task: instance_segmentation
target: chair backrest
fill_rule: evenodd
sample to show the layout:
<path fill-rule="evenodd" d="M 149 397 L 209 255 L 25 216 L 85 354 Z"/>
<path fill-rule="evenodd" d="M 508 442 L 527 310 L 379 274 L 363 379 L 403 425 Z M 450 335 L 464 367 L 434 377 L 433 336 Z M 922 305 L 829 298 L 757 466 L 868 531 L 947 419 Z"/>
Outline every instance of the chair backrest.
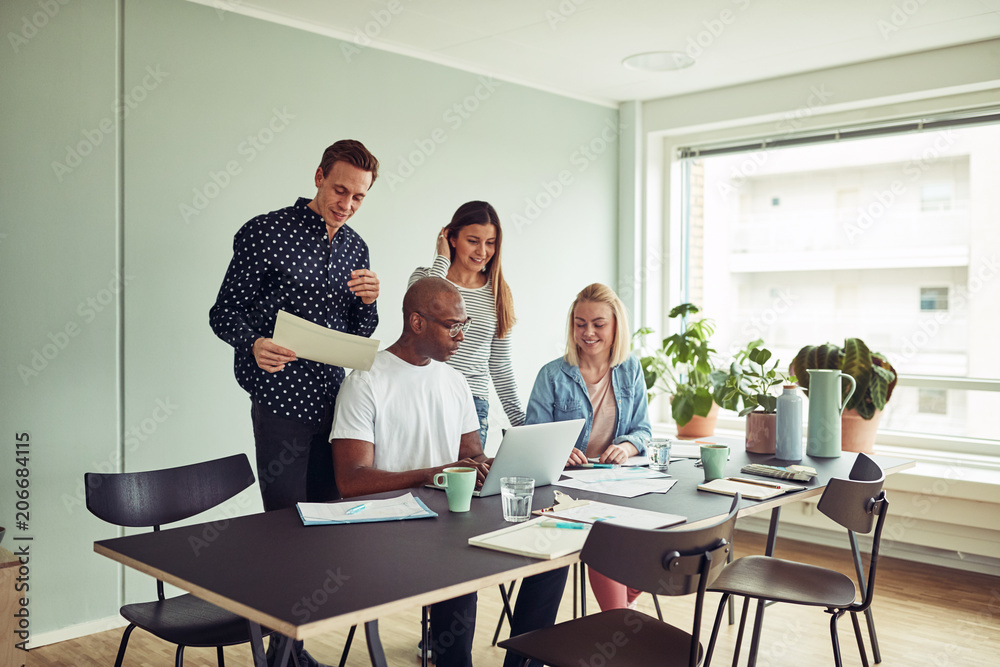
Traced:
<path fill-rule="evenodd" d="M 848 479 L 831 478 L 817 506 L 821 512 L 848 530 L 852 546 L 857 544 L 854 533 L 868 534 L 873 531 L 868 577 L 864 578 L 860 561 L 855 563 L 859 586 L 862 592 L 862 601 L 851 606 L 851 611 L 858 612 L 863 611 L 869 607 L 873 599 L 881 536 L 888 510 L 889 502 L 883 487 L 885 477 L 884 472 L 873 459 L 862 453 L 858 455 Z"/>
<path fill-rule="evenodd" d="M 245 453 L 205 462 L 154 471 L 121 473 L 85 473 L 86 505 L 89 511 L 103 520 L 116 525 L 132 527 L 155 527 L 188 518 L 216 506 L 234 496 L 255 482 L 255 478 Z"/>
<path fill-rule="evenodd" d="M 581 552 L 581 560 L 606 576 L 636 589 L 660 595 L 686 595 L 696 591 L 704 578 L 705 587 L 713 581 L 727 561 L 728 550 L 732 547 L 732 538 L 740 497 L 736 496 L 726 517 L 711 526 L 691 530 L 648 530 L 631 528 L 602 522 L 595 523 Z"/>
<path fill-rule="evenodd" d="M 822 513 L 850 531 L 865 534 L 871 532 L 876 515 L 873 509 L 873 504 L 880 493 L 885 479 L 885 474 L 874 460 L 862 453 L 858 455 L 848 479 L 831 478 L 817 506 Z"/>

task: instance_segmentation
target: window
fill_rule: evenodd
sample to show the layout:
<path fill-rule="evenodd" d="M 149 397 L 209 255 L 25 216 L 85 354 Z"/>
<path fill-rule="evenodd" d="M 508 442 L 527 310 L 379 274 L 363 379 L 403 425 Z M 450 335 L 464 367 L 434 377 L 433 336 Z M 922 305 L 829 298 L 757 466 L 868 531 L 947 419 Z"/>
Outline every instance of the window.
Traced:
<path fill-rule="evenodd" d="M 948 311 L 948 287 L 930 287 L 920 289 L 920 311 Z"/>
<path fill-rule="evenodd" d="M 687 150 L 679 165 L 689 177 L 680 179 L 688 191 L 676 194 L 699 205 L 679 207 L 687 212 L 681 239 L 698 239 L 699 251 L 683 250 L 687 264 L 680 272 L 681 293 L 718 324 L 713 346 L 721 352 L 734 352 L 759 337 L 785 368 L 803 344 L 842 343 L 846 337 L 858 337 L 889 359 L 901 377 L 879 427 L 930 447 L 999 455 L 1000 367 L 993 350 L 1000 319 L 995 282 L 1000 276 L 1000 233 L 987 212 L 1000 210 L 1000 176 L 994 156 L 1000 152 L 1000 124 L 984 124 L 931 131 L 761 150 L 759 141 L 754 156 L 722 149 Z"/>
<path fill-rule="evenodd" d="M 917 389 L 918 395 L 918 412 L 922 414 L 926 414 L 947 415 L 948 411 L 947 390 L 921 387 Z"/>

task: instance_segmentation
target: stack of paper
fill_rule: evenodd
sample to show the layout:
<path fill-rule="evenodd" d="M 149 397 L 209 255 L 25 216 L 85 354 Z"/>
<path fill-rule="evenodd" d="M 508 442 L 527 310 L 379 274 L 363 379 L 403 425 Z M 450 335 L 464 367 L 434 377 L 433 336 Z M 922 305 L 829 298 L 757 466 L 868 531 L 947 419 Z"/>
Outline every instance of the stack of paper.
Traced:
<path fill-rule="evenodd" d="M 622 467 L 624 468 L 572 470 L 563 472 L 569 479 L 554 482 L 559 486 L 630 498 L 649 493 L 666 493 L 677 481 L 672 479 L 667 474 L 638 467 Z"/>
<path fill-rule="evenodd" d="M 304 525 L 321 525 L 387 521 L 435 517 L 439 516 L 409 492 L 396 498 L 380 500 L 354 501 L 335 503 L 297 503 L 297 508 Z"/>

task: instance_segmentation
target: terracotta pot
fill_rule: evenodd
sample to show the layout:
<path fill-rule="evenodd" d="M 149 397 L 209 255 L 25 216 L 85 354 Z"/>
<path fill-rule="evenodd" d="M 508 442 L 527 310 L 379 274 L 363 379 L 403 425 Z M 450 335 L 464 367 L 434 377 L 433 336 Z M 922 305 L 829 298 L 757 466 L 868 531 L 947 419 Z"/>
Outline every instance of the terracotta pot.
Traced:
<path fill-rule="evenodd" d="M 869 453 L 873 453 L 876 434 L 881 417 L 882 411 L 877 409 L 871 420 L 864 420 L 855 409 L 844 411 L 842 418 L 842 450 L 847 451 Z"/>
<path fill-rule="evenodd" d="M 746 416 L 746 452 L 762 454 L 774 454 L 776 450 L 776 413 L 752 412 Z"/>
<path fill-rule="evenodd" d="M 680 439 L 691 440 L 710 436 L 714 435 L 716 424 L 718 418 L 719 408 L 718 404 L 713 403 L 712 407 L 709 413 L 706 417 L 701 417 L 696 415 L 692 417 L 691 421 L 683 426 L 677 426 L 677 437 Z"/>

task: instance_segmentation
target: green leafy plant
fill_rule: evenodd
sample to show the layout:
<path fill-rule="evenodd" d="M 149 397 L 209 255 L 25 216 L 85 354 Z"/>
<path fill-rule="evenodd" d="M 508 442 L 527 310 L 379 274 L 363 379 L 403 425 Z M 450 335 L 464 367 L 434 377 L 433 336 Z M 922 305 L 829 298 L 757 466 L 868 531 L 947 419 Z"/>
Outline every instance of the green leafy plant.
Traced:
<path fill-rule="evenodd" d="M 724 371 L 716 369 L 713 363 L 714 349 L 710 347 L 709 340 L 715 330 L 714 322 L 706 318 L 686 322 L 688 317 L 701 311 L 695 304 L 683 303 L 670 310 L 669 318 L 682 318 L 682 330 L 663 339 L 660 346 L 640 357 L 649 401 L 663 393 L 672 395 L 671 414 L 678 426 L 685 426 L 695 415 L 703 417 L 708 415 L 712 407 L 715 388 L 726 380 L 728 374 Z M 633 334 L 633 348 L 636 339 L 644 346 L 646 336 L 652 334 L 654 330 L 643 327 Z"/>
<path fill-rule="evenodd" d="M 742 350 L 736 353 L 725 382 L 716 388 L 714 396 L 716 402 L 726 409 L 738 410 L 741 402 L 744 408 L 738 412 L 741 417 L 761 408 L 764 413 L 776 413 L 777 397 L 770 393 L 771 388 L 784 382 L 785 377 L 776 369 L 780 362 L 776 359 L 769 368 L 767 364 L 773 354 L 762 346 L 763 341 L 758 339 L 751 342 Z"/>
<path fill-rule="evenodd" d="M 858 385 L 845 409 L 855 409 L 863 419 L 871 419 L 877 410 L 882 410 L 890 399 L 898 378 L 896 372 L 884 355 L 871 351 L 860 338 L 846 338 L 843 349 L 831 343 L 818 346 L 808 345 L 799 350 L 789 369 L 808 396 L 809 376 L 808 369 L 820 369 L 839 370 L 853 377 Z M 850 385 L 844 381 L 844 393 Z"/>

